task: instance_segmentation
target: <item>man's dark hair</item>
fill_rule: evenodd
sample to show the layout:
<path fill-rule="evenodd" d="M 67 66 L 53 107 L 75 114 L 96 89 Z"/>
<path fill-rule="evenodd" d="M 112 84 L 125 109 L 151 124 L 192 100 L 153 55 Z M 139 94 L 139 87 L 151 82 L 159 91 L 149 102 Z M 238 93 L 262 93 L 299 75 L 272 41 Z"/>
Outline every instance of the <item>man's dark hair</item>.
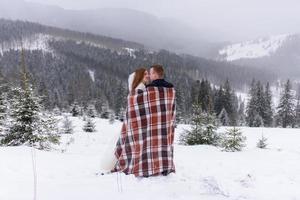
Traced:
<path fill-rule="evenodd" d="M 163 78 L 164 76 L 164 70 L 162 65 L 156 64 L 157 65 L 153 65 L 150 67 L 154 69 L 153 70 L 157 73 L 160 78 Z"/>

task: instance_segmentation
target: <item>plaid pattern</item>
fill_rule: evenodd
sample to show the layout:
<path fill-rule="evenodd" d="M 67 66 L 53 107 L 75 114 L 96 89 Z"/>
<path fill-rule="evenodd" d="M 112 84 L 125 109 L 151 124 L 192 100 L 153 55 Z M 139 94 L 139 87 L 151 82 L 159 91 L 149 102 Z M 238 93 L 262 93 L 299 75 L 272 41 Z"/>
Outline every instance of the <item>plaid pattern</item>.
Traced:
<path fill-rule="evenodd" d="M 160 174 L 167 174 L 171 172 L 175 172 L 175 167 L 173 161 L 173 146 L 174 136 L 175 114 L 175 91 L 173 88 L 155 87 L 149 87 L 142 93 L 131 95 L 128 96 L 128 102 L 126 116 L 122 128 L 121 135 L 116 145 L 115 154 L 118 160 L 113 171 L 115 172 L 120 171 L 126 174 L 133 174 L 136 176 L 147 177 Z"/>

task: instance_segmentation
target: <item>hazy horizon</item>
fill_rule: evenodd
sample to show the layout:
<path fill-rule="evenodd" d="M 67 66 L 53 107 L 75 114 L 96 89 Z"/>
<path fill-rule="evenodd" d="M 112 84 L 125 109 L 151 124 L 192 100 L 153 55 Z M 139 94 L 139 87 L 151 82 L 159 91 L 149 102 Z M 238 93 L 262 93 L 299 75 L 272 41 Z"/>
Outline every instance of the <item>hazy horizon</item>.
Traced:
<path fill-rule="evenodd" d="M 299 11 L 300 5 L 300 1 L 292 0 L 280 1 L 282 0 L 264 0 L 263 2 L 258 0 L 245 0 L 242 2 L 238 0 L 228 0 L 222 2 L 215 0 L 189 0 L 185 1 L 175 0 L 165 0 L 161 1 L 157 0 L 147 1 L 149 2 L 134 0 L 87 0 L 83 2 L 79 0 L 66 0 L 62 1 L 56 0 L 26 0 L 30 2 L 37 2 L 43 4 L 55 5 L 67 9 L 74 9 L 78 10 L 104 8 L 125 8 L 143 11 L 161 18 L 172 18 L 180 21 L 200 30 L 206 29 L 211 32 L 217 32 L 213 34 L 219 35 L 220 39 L 234 41 L 252 39 L 263 36 L 282 34 L 287 34 L 300 33 L 300 15 Z"/>

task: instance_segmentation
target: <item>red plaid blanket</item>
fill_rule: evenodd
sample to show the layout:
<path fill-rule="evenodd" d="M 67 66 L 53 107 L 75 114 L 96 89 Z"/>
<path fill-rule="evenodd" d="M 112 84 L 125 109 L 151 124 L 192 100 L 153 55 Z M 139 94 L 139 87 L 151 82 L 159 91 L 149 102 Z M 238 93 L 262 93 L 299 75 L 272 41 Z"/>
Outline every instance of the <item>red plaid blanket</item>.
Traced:
<path fill-rule="evenodd" d="M 149 87 L 142 93 L 131 95 L 128 96 L 128 102 L 126 116 L 122 128 L 121 135 L 117 143 L 115 151 L 115 155 L 117 158 L 117 162 L 113 171 L 115 172 L 120 171 L 126 174 L 133 174 L 137 176 L 147 177 L 160 174 L 167 174 L 171 172 L 175 172 L 175 167 L 173 161 L 173 146 L 174 136 L 175 114 L 175 91 L 173 88 L 153 87 Z"/>

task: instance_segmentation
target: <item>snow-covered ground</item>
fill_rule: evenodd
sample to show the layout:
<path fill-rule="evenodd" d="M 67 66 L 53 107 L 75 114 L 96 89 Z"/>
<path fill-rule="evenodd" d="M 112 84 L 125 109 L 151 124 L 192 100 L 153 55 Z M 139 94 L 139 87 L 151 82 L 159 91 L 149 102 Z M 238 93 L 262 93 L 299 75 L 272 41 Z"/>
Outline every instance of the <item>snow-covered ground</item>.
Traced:
<path fill-rule="evenodd" d="M 138 178 L 117 173 L 103 176 L 95 176 L 100 170 L 102 156 L 112 156 L 105 154 L 105 150 L 109 144 L 110 138 L 113 134 L 120 131 L 121 123 L 117 122 L 112 125 L 106 120 L 96 119 L 96 133 L 86 133 L 82 131 L 83 121 L 77 118 L 71 118 L 75 127 L 75 134 L 62 136 L 62 143 L 57 150 L 49 152 L 36 150 L 37 186 L 37 200 L 81 200 L 118 199 L 122 200 L 131 199 L 145 199 L 166 200 L 170 199 L 221 200 L 226 199 L 239 200 L 295 200 L 300 199 L 300 129 L 256 128 L 241 128 L 247 138 L 247 147 L 241 152 L 223 152 L 219 149 L 211 146 L 187 146 L 175 145 L 175 161 L 177 172 L 166 177 Z M 27 147 L 0 147 L 0 200 L 33 200 L 33 179 L 31 149 Z M 256 142 L 263 132 L 268 139 L 268 149 L 256 149 Z M 189 129 L 188 125 L 179 125 L 176 131 L 176 139 L 184 129 Z"/>

